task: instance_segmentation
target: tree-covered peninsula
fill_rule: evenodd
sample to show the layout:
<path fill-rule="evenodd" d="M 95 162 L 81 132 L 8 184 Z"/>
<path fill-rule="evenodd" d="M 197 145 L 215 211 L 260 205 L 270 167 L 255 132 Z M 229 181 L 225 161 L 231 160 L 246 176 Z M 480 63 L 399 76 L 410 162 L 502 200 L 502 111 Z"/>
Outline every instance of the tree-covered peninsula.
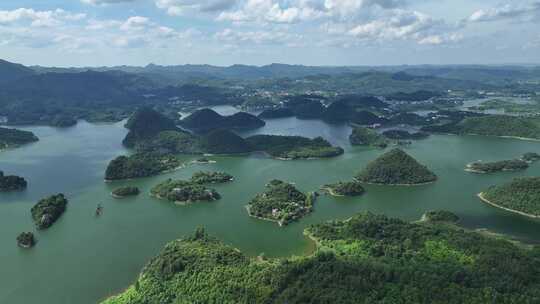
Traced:
<path fill-rule="evenodd" d="M 0 171 L 0 192 L 18 191 L 26 189 L 27 185 L 27 181 L 24 178 L 17 176 L 10 175 L 6 176 L 3 171 Z"/>
<path fill-rule="evenodd" d="M 521 158 L 520 159 L 529 163 L 535 162 L 540 160 L 540 154 L 533 152 L 529 152 L 524 154 L 523 154 Z"/>
<path fill-rule="evenodd" d="M 182 163 L 178 158 L 173 155 L 153 153 L 137 153 L 129 156 L 120 156 L 112 160 L 107 166 L 105 174 L 105 180 L 109 181 L 147 177 L 157 175 L 177 168 L 183 165 Z"/>
<path fill-rule="evenodd" d="M 386 148 L 388 145 L 388 140 L 384 136 L 380 134 L 375 130 L 364 127 L 354 127 L 351 134 L 349 138 L 350 143 L 354 146 L 371 146 L 381 148 Z"/>
<path fill-rule="evenodd" d="M 256 135 L 245 139 L 254 151 L 263 151 L 269 154 L 273 157 L 281 159 L 298 159 L 321 158 L 325 158 L 338 156 L 344 153 L 344 150 L 340 147 L 333 146 L 326 140 L 321 137 L 318 137 L 313 139 L 297 136 L 260 135 Z"/>
<path fill-rule="evenodd" d="M 507 160 L 492 162 L 475 162 L 471 163 L 466 166 L 465 171 L 484 174 L 505 171 L 518 171 L 528 169 L 529 165 L 527 161 L 519 159 L 513 160 Z"/>
<path fill-rule="evenodd" d="M 449 133 L 469 135 L 478 135 L 504 137 L 511 137 L 521 139 L 540 139 L 540 120 L 537 118 L 500 115 L 486 115 L 488 116 L 467 117 L 458 123 L 451 123 L 439 126 L 429 126 L 422 129 L 429 132 Z"/>
<path fill-rule="evenodd" d="M 114 189 L 111 193 L 114 198 L 123 198 L 131 196 L 136 196 L 140 194 L 140 191 L 138 187 L 128 186 L 124 186 L 126 187 L 121 187 Z"/>
<path fill-rule="evenodd" d="M 159 199 L 162 199 L 179 204 L 187 204 L 204 201 L 213 201 L 218 200 L 222 197 L 216 190 L 208 188 L 201 184 L 190 181 L 169 179 L 155 186 L 151 190 L 151 195 Z"/>
<path fill-rule="evenodd" d="M 227 173 L 223 172 L 198 171 L 193 174 L 191 178 L 191 182 L 198 184 L 211 184 L 224 183 L 229 182 L 234 180 L 233 176 Z"/>
<path fill-rule="evenodd" d="M 31 208 L 31 212 L 32 218 L 35 224 L 38 229 L 46 229 L 53 225 L 58 219 L 65 211 L 68 203 L 68 201 L 63 194 L 56 194 L 42 199 L 35 205 Z"/>
<path fill-rule="evenodd" d="M 192 236 L 171 242 L 145 266 L 133 285 L 122 293 L 105 300 L 102 304 L 158 303 L 162 304 L 185 303 L 337 303 L 356 303 L 361 304 L 386 303 L 536 303 L 540 296 L 540 257 L 537 250 L 530 250 L 503 239 L 491 237 L 456 227 L 450 224 L 430 221 L 410 223 L 380 215 L 362 213 L 344 221 L 334 221 L 310 226 L 304 233 L 316 242 L 315 252 L 308 256 L 278 259 L 250 258 L 231 246 L 223 244 L 200 229 Z"/>
<path fill-rule="evenodd" d="M 20 146 L 26 144 L 38 141 L 38 137 L 33 134 L 33 132 L 7 128 L 0 127 L 0 150 L 11 148 L 15 148 Z"/>
<path fill-rule="evenodd" d="M 205 108 L 194 112 L 189 116 L 181 120 L 180 124 L 185 128 L 199 132 L 204 132 L 217 129 L 256 129 L 264 126 L 266 122 L 251 114 L 243 112 L 239 112 L 229 116 L 222 116 L 213 110 Z"/>
<path fill-rule="evenodd" d="M 271 180 L 266 186 L 266 191 L 255 196 L 246 207 L 249 215 L 253 217 L 276 222 L 281 226 L 287 225 L 291 222 L 299 219 L 313 211 L 314 202 L 317 194 L 313 193 L 305 194 L 300 191 L 292 184 L 278 180 Z"/>
<path fill-rule="evenodd" d="M 508 183 L 498 186 L 493 186 L 479 194 L 480 199 L 485 202 L 499 208 L 526 216 L 540 218 L 540 177 L 528 177 L 524 178 L 517 178 Z"/>
<path fill-rule="evenodd" d="M 321 190 L 325 191 L 329 194 L 335 196 L 359 196 L 364 194 L 365 190 L 360 182 L 356 181 L 352 181 L 348 182 L 339 182 L 331 184 L 322 185 Z"/>
<path fill-rule="evenodd" d="M 363 183 L 390 185 L 416 185 L 434 182 L 438 177 L 425 166 L 419 163 L 412 157 L 400 149 L 397 148 L 385 153 L 367 165 L 355 178 Z"/>
<path fill-rule="evenodd" d="M 179 131 L 174 121 L 152 109 L 148 107 L 142 107 L 133 113 L 125 125 L 125 127 L 130 130 L 122 142 L 126 147 L 133 148 L 137 145 L 155 137 L 161 132 L 166 131 Z"/>

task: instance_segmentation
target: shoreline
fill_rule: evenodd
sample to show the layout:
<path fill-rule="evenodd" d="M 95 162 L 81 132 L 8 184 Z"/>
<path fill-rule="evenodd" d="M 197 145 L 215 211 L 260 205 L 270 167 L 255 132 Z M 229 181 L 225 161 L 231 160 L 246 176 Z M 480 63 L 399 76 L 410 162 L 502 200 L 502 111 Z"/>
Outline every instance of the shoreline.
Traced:
<path fill-rule="evenodd" d="M 437 182 L 438 178 L 432 181 L 428 182 L 421 183 L 415 184 L 389 184 L 379 183 L 365 182 L 355 178 L 353 179 L 357 181 L 360 183 L 368 185 L 385 186 L 396 186 L 394 187 L 401 186 L 412 187 L 416 186 L 420 186 L 429 185 L 434 183 Z"/>
<path fill-rule="evenodd" d="M 536 219 L 540 219 L 540 215 L 536 215 L 530 214 L 520 211 L 504 207 L 494 203 L 488 200 L 484 197 L 484 192 L 482 192 L 478 194 L 477 195 L 481 201 L 487 204 L 500 209 L 517 214 L 531 218 Z"/>
<path fill-rule="evenodd" d="M 346 197 L 346 195 L 339 194 L 335 193 L 333 189 L 329 187 L 321 187 L 320 189 L 326 193 L 332 196 L 337 197 Z"/>

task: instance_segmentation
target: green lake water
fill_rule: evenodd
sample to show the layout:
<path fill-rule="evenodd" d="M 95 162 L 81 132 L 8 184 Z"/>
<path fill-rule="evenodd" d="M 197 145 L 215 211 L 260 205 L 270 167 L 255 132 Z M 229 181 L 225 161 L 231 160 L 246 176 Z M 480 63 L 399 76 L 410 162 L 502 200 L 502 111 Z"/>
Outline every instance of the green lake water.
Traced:
<path fill-rule="evenodd" d="M 307 225 L 333 219 L 345 219 L 358 212 L 369 211 L 415 221 L 427 210 L 445 209 L 454 212 L 462 218 L 462 225 L 471 228 L 485 228 L 533 243 L 540 242 L 540 221 L 508 213 L 481 203 L 475 195 L 489 185 L 503 183 L 519 176 L 540 176 L 540 162 L 523 172 L 488 175 L 475 175 L 462 170 L 467 163 L 478 160 L 488 161 L 515 158 L 526 152 L 540 152 L 540 143 L 508 139 L 467 136 L 434 136 L 405 148 L 407 152 L 432 169 L 440 178 L 435 184 L 415 187 L 366 186 L 367 194 L 358 198 L 336 198 L 322 195 L 316 204 L 314 213 L 287 227 L 281 228 L 272 223 L 249 218 L 243 206 L 272 179 L 277 178 L 293 182 L 304 191 L 316 190 L 325 183 L 351 179 L 356 172 L 383 152 L 382 150 L 351 147 L 348 143 L 350 128 L 344 125 L 331 126 L 322 122 L 289 118 L 272 120 L 262 129 L 241 134 L 293 134 L 313 137 L 320 135 L 345 148 L 344 156 L 325 160 L 279 161 L 256 155 L 237 157 L 213 157 L 215 164 L 191 165 L 174 172 L 150 178 L 104 184 L 102 175 L 109 160 L 127 151 L 120 144 L 126 132 L 122 124 L 90 124 L 83 121 L 73 128 L 26 127 L 40 137 L 40 142 L 0 153 L 0 171 L 23 176 L 29 181 L 28 190 L 18 193 L 0 194 L 0 303 L 21 304 L 90 304 L 121 291 L 134 281 L 144 264 L 168 242 L 192 233 L 196 227 L 203 226 L 213 235 L 251 255 L 282 256 L 299 255 L 313 250 L 313 245 L 301 233 Z M 220 201 L 186 206 L 179 206 L 149 197 L 148 192 L 152 186 L 168 178 L 188 178 L 196 170 L 223 170 L 235 176 L 235 182 L 215 187 L 223 197 Z M 15 238 L 21 231 L 34 231 L 29 209 L 40 197 L 59 192 L 65 193 L 69 200 L 68 210 L 51 229 L 36 232 L 37 244 L 35 248 L 27 250 L 17 248 Z M 110 196 L 111 189 L 123 185 L 132 185 L 141 187 L 142 195 L 117 201 Z M 104 214 L 96 219 L 94 212 L 98 202 L 104 205 Z M 194 157 L 184 157 L 189 162 Z"/>

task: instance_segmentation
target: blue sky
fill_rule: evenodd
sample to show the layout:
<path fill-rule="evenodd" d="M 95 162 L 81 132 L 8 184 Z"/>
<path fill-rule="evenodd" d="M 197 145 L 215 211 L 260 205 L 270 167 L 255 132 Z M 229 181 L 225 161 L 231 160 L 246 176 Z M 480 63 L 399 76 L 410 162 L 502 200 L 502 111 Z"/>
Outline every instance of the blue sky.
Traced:
<path fill-rule="evenodd" d="M 215 65 L 248 64 L 262 65 L 277 62 L 281 63 L 315 65 L 386 65 L 409 64 L 483 64 L 540 63 L 540 0 L 503 1 L 483 0 L 46 0 L 1 0 L 0 5 L 0 58 L 29 65 L 64 66 L 143 65 L 150 63 L 169 65 L 174 64 L 211 64 Z"/>

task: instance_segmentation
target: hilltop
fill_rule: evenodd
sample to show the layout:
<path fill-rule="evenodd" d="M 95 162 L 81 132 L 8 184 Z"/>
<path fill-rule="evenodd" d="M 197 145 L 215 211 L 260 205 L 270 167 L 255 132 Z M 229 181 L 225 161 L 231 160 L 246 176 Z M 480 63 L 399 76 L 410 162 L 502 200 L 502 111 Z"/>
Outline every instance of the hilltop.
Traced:
<path fill-rule="evenodd" d="M 133 148 L 137 144 L 150 139 L 154 137 L 161 132 L 166 131 L 177 131 L 179 130 L 173 121 L 149 107 L 141 107 L 130 117 L 125 126 L 129 131 L 122 143 L 127 147 Z"/>
<path fill-rule="evenodd" d="M 229 116 L 223 116 L 210 109 L 202 109 L 194 112 L 180 122 L 182 126 L 191 130 L 202 132 L 217 129 L 254 129 L 259 128 L 265 125 L 265 122 L 257 117 L 251 114 L 243 112 L 239 112 Z"/>
<path fill-rule="evenodd" d="M 412 157 L 400 149 L 394 149 L 385 153 L 367 165 L 356 177 L 361 182 L 376 184 L 395 185 L 415 185 L 428 183 L 436 181 L 437 176 L 425 166 L 419 163 Z"/>

